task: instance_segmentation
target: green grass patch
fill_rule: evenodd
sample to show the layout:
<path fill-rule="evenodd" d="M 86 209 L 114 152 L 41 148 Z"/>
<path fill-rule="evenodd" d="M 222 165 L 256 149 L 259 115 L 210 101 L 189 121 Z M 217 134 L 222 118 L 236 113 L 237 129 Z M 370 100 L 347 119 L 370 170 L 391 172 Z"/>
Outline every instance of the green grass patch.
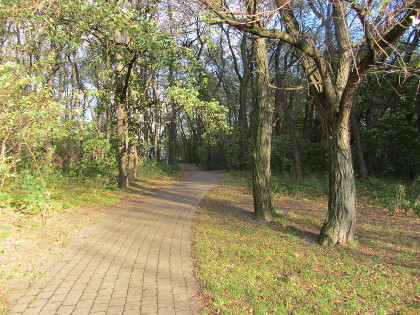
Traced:
<path fill-rule="evenodd" d="M 390 210 L 413 210 L 415 213 L 420 214 L 420 177 L 411 182 L 406 182 L 387 179 L 382 179 L 371 177 L 366 181 L 356 180 L 356 185 L 358 197 L 366 199 L 368 205 L 380 207 L 385 207 Z M 290 196 L 294 198 L 315 200 L 319 198 L 328 198 L 328 176 L 310 176 L 306 178 L 301 182 L 297 182 L 293 176 L 289 174 L 285 174 L 280 176 L 272 176 L 273 191 L 281 195 Z"/>
<path fill-rule="evenodd" d="M 139 168 L 138 174 L 138 178 L 144 178 L 148 176 L 168 178 L 177 179 L 183 176 L 184 172 L 178 164 L 172 165 L 168 164 L 163 161 L 158 162 L 150 161 L 144 161 Z"/>
<path fill-rule="evenodd" d="M 418 298 L 420 293 L 418 266 L 419 251 L 415 237 L 419 222 L 418 218 L 384 216 L 383 211 L 365 217 L 358 231 L 358 241 L 348 245 L 327 248 L 316 245 L 316 234 L 326 214 L 315 207 L 307 211 L 312 214 L 311 219 L 298 208 L 286 211 L 278 210 L 279 217 L 269 224 L 262 224 L 253 220 L 251 214 L 244 209 L 243 200 L 253 203 L 249 192 L 242 189 L 247 185 L 246 180 L 227 175 L 223 183 L 218 187 L 203 201 L 195 223 L 194 244 L 194 253 L 197 263 L 197 275 L 203 288 L 203 295 L 209 302 L 206 313 L 218 312 L 223 314 L 419 314 Z M 295 203 L 302 206 L 305 202 L 299 201 Z M 306 203 L 309 208 L 313 205 L 311 201 Z M 242 201 L 237 197 L 243 195 Z"/>
<path fill-rule="evenodd" d="M 53 173 L 42 180 L 38 177 L 30 174 L 23 174 L 15 179 L 15 181 L 4 187 L 0 193 L 0 208 L 11 208 L 21 213 L 29 215 L 45 214 L 53 211 L 57 211 L 81 205 L 85 206 L 112 203 L 120 199 L 124 191 L 117 188 L 117 179 L 113 176 L 108 176 L 98 175 L 89 177 L 75 176 L 71 174 L 59 173 Z M 153 189 L 158 181 L 163 185 L 167 181 L 179 178 L 183 175 L 182 169 L 177 165 L 172 166 L 165 163 L 157 163 L 146 160 L 139 168 L 137 180 L 132 180 L 133 186 L 147 185 L 147 190 Z M 143 192 L 142 189 L 137 192 Z"/>
<path fill-rule="evenodd" d="M 272 179 L 273 191 L 278 194 L 292 196 L 299 199 L 314 199 L 327 196 L 328 194 L 328 179 L 325 175 L 324 177 L 318 176 L 307 177 L 302 182 L 297 182 L 295 178 L 289 174 L 286 174 L 281 176 L 273 176 Z"/>

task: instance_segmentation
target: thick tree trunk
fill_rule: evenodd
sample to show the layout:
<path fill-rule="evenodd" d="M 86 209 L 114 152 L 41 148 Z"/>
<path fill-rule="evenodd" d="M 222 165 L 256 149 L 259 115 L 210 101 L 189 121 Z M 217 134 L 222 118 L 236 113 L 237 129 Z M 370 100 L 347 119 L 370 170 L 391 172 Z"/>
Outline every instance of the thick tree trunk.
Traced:
<path fill-rule="evenodd" d="M 319 240 L 320 245 L 334 245 L 353 241 L 356 221 L 356 192 L 350 142 L 349 113 L 351 105 L 350 104 L 339 122 L 335 113 L 330 112 L 330 117 L 324 121 L 324 128 L 326 131 L 326 137 L 328 144 L 329 166 L 329 191 L 328 214 L 326 219 L 321 229 Z"/>
<path fill-rule="evenodd" d="M 252 160 L 252 177 L 253 187 L 254 211 L 258 220 L 268 221 L 272 220 L 274 209 L 271 182 L 271 167 L 270 163 L 271 149 L 272 124 L 273 110 L 272 98 L 270 94 L 270 90 L 268 85 L 269 79 L 269 75 L 267 55 L 266 40 L 262 38 L 256 38 L 254 41 L 254 48 L 256 64 L 257 82 L 257 96 L 255 112 L 254 133 L 254 144 Z"/>

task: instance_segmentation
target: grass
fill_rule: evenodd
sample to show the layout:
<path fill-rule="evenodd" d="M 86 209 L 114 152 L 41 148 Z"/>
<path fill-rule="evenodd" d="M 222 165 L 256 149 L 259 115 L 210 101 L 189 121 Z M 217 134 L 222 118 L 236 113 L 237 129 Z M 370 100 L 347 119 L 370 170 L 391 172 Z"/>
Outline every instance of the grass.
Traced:
<path fill-rule="evenodd" d="M 418 216 L 390 216 L 388 212 L 376 207 L 361 206 L 359 210 L 359 222 L 357 228 L 357 240 L 351 244 L 328 248 L 317 245 L 316 237 L 325 215 L 326 201 L 298 200 L 285 192 L 277 195 L 275 202 L 279 217 L 270 223 L 264 224 L 254 221 L 252 215 L 252 199 L 246 179 L 237 176 L 226 175 L 224 182 L 203 201 L 195 223 L 194 248 L 198 277 L 203 288 L 203 296 L 208 302 L 205 312 L 210 313 L 218 312 L 225 314 L 419 314 L 419 272 L 418 227 L 420 222 Z"/>
<path fill-rule="evenodd" d="M 85 206 L 92 205 L 113 203 L 121 198 L 125 191 L 136 191 L 144 193 L 154 188 L 165 184 L 170 181 L 181 177 L 184 173 L 179 166 L 173 166 L 162 163 L 157 163 L 149 161 L 143 163 L 139 168 L 137 179 L 131 181 L 133 188 L 125 190 L 118 190 L 116 183 L 117 181 L 116 176 L 107 177 L 99 175 L 91 177 L 82 177 L 74 176 L 58 173 L 54 173 L 45 179 L 45 186 L 38 177 L 34 177 L 30 175 L 23 176 L 15 182 L 11 183 L 0 191 L 0 209 L 10 207 L 19 212 L 26 214 L 44 214 L 50 210 L 61 210 L 81 205 Z"/>
<path fill-rule="evenodd" d="M 398 181 L 387 179 L 382 179 L 371 177 L 366 181 L 356 180 L 356 185 L 358 197 L 364 199 L 369 205 L 388 209 L 399 213 L 414 212 L 420 215 L 420 176 L 415 181 L 409 182 Z M 307 178 L 301 182 L 297 182 L 292 175 L 286 174 L 281 176 L 273 176 L 273 191 L 279 194 L 289 196 L 293 196 L 294 198 L 315 200 L 321 198 L 327 198 L 328 194 L 328 178 L 325 176 L 312 176 Z"/>

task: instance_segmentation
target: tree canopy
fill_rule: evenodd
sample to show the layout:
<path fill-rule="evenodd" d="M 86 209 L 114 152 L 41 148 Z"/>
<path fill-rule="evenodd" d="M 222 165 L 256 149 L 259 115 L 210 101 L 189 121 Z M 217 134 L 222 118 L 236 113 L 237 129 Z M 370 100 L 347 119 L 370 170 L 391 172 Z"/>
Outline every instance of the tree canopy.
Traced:
<path fill-rule="evenodd" d="M 419 57 L 420 22 L 419 1 L 373 1 L 369 0 L 293 1 L 269 0 L 215 1 L 211 0 L 189 1 L 156 0 L 84 1 L 1 1 L 0 6 L 0 118 L 0 182 L 2 187 L 29 173 L 42 179 L 45 186 L 50 175 L 58 172 L 79 176 L 104 176 L 121 187 L 128 187 L 144 160 L 165 160 L 170 164 L 182 159 L 209 169 L 252 170 L 255 213 L 259 220 L 270 220 L 274 214 L 271 183 L 272 173 L 294 173 L 298 182 L 313 174 L 329 174 L 329 199 L 328 214 L 320 235 L 321 244 L 336 244 L 351 241 L 354 235 L 356 220 L 356 195 L 354 174 L 362 179 L 372 176 L 390 176 L 414 180 L 419 174 L 420 136 Z"/>

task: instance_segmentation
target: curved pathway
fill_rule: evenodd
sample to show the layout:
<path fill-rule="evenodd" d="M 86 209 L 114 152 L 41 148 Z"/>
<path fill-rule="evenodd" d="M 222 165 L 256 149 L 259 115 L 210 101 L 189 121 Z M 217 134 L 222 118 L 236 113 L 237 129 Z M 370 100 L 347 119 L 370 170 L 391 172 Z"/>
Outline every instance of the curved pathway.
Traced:
<path fill-rule="evenodd" d="M 196 314 L 200 309 L 193 299 L 198 289 L 194 275 L 191 254 L 191 223 L 197 206 L 212 186 L 218 182 L 218 178 L 210 172 L 197 171 L 192 166 L 186 166 L 191 173 L 188 178 L 169 186 L 141 199 L 135 198 L 126 201 L 123 208 L 117 208 L 110 214 L 104 216 L 94 225 L 84 229 L 78 237 L 68 246 L 65 256 L 49 268 L 45 276 L 23 295 L 13 308 L 11 314 Z"/>

